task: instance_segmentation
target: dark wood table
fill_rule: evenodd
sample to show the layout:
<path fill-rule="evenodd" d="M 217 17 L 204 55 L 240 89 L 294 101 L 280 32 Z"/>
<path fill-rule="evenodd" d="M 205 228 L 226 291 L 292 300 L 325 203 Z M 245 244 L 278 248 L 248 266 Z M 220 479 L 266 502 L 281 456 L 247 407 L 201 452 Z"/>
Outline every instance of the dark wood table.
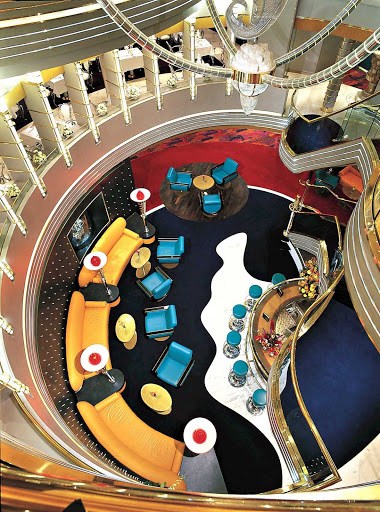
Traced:
<path fill-rule="evenodd" d="M 223 201 L 223 208 L 215 217 L 208 217 L 203 214 L 200 204 L 200 190 L 192 184 L 189 192 L 182 195 L 180 192 L 170 189 L 169 181 L 166 177 L 160 186 L 160 196 L 162 201 L 168 210 L 179 217 L 188 220 L 203 222 L 212 222 L 227 218 L 239 212 L 245 205 L 248 199 L 249 191 L 246 183 L 240 175 L 230 182 L 230 187 L 226 189 L 218 188 L 215 184 L 207 190 L 207 194 L 215 194 L 220 190 Z M 219 164 L 215 163 L 193 163 L 178 168 L 175 170 L 185 172 L 191 172 L 193 181 L 195 177 L 203 175 L 210 176 L 212 168 Z"/>

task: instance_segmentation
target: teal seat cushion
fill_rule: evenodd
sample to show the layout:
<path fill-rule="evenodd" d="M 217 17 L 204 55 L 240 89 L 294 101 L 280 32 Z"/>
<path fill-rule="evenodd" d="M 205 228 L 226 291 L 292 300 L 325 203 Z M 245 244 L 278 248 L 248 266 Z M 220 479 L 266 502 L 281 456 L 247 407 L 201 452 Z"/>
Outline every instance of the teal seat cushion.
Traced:
<path fill-rule="evenodd" d="M 157 377 L 171 385 L 176 386 L 186 367 L 186 365 L 167 356 L 166 356 L 160 365 L 157 371 Z"/>
<path fill-rule="evenodd" d="M 251 298 L 256 299 L 260 298 L 260 297 L 262 294 L 262 289 L 260 286 L 256 285 L 252 285 L 249 289 L 249 294 Z"/>
<path fill-rule="evenodd" d="M 253 394 L 252 399 L 255 405 L 260 406 L 262 406 L 261 407 L 266 405 L 266 391 L 262 389 L 257 389 Z"/>
<path fill-rule="evenodd" d="M 174 241 L 165 241 L 164 243 L 160 242 L 157 248 L 157 257 L 169 256 L 172 255 L 176 254 L 175 249 L 176 251 L 176 242 Z"/>
<path fill-rule="evenodd" d="M 240 344 L 241 340 L 241 336 L 239 332 L 237 331 L 230 331 L 227 335 L 227 343 L 232 346 L 237 346 Z"/>
<path fill-rule="evenodd" d="M 161 310 L 159 311 L 153 311 L 149 312 L 145 318 L 145 330 L 147 334 L 151 333 L 163 331 L 168 329 L 165 312 L 165 310 Z"/>
<path fill-rule="evenodd" d="M 280 273 L 276 273 L 272 276 L 272 280 L 271 280 L 273 285 L 276 285 L 286 280 L 286 278 L 284 274 Z"/>
<path fill-rule="evenodd" d="M 248 370 L 248 366 L 246 362 L 242 360 L 241 360 L 234 362 L 233 369 L 234 373 L 238 376 L 243 376 L 247 374 Z"/>
<path fill-rule="evenodd" d="M 233 316 L 238 319 L 241 319 L 245 317 L 246 313 L 246 308 L 244 305 L 240 304 L 233 306 Z"/>
<path fill-rule="evenodd" d="M 205 213 L 212 214 L 218 213 L 221 210 L 222 206 L 222 202 L 219 194 L 209 194 L 203 196 L 203 209 Z"/>
<path fill-rule="evenodd" d="M 151 291 L 152 291 L 158 286 L 165 281 L 164 280 L 164 279 L 159 273 L 155 272 L 147 276 L 143 281 L 142 279 L 142 284 Z"/>

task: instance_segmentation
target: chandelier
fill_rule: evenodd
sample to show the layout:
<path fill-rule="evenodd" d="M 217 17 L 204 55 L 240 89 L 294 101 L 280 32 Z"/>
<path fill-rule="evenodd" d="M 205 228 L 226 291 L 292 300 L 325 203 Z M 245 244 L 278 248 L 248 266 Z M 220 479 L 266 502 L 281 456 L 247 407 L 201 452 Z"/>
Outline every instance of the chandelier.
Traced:
<path fill-rule="evenodd" d="M 275 59 L 267 46 L 257 42 L 257 38 L 270 28 L 280 15 L 288 0 L 254 0 L 250 23 L 246 24 L 234 15 L 233 8 L 238 4 L 248 7 L 245 0 L 233 0 L 226 12 L 227 25 L 236 36 L 249 41 L 237 50 L 227 33 L 221 21 L 213 0 L 206 0 L 212 21 L 230 57 L 230 67 L 207 66 L 201 63 L 184 59 L 160 46 L 135 26 L 118 8 L 112 0 L 96 0 L 112 20 L 131 38 L 147 50 L 174 67 L 200 75 L 219 78 L 231 79 L 234 87 L 239 93 L 243 110 L 247 114 L 252 113 L 257 104 L 258 96 L 270 86 L 286 89 L 299 89 L 315 85 L 343 75 L 362 61 L 380 47 L 380 27 L 376 30 L 360 45 L 348 55 L 331 66 L 319 72 L 300 78 L 283 78 L 274 76 L 275 69 L 303 55 L 333 32 L 363 0 L 349 0 L 342 10 L 322 29 L 307 41 L 288 53 Z"/>
<path fill-rule="evenodd" d="M 239 92 L 242 107 L 245 113 L 249 115 L 255 110 L 260 94 L 268 88 L 268 84 L 263 83 L 262 77 L 274 71 L 276 67 L 272 53 L 268 48 L 268 44 L 253 43 L 255 44 L 246 43 L 241 46 L 231 62 L 232 76 L 232 86 Z"/>

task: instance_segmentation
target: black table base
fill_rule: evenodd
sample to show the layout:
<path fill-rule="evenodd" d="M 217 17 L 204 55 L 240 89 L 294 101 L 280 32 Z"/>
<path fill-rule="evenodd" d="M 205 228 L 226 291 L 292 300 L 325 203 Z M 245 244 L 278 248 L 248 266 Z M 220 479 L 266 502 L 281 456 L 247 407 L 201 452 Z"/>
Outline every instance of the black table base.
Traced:
<path fill-rule="evenodd" d="M 87 379 L 84 379 L 82 387 L 76 394 L 78 401 L 85 401 L 95 406 L 95 405 L 114 393 L 121 390 L 125 381 L 124 375 L 119 369 L 112 369 L 107 372 L 115 379 L 115 383 L 111 383 L 107 375 L 100 373 Z"/>
<path fill-rule="evenodd" d="M 112 285 L 108 284 L 108 287 L 111 292 L 111 295 L 108 295 L 104 285 L 99 283 L 90 283 L 89 285 L 80 289 L 80 291 L 83 295 L 86 301 L 105 301 L 108 303 L 112 303 L 116 301 L 119 297 L 119 290 L 117 286 Z"/>
<path fill-rule="evenodd" d="M 143 239 L 150 239 L 155 236 L 156 230 L 154 226 L 150 222 L 146 221 L 147 230 L 145 230 L 144 222 L 139 214 L 135 212 L 130 216 L 126 220 L 126 227 L 132 231 L 136 233 Z"/>

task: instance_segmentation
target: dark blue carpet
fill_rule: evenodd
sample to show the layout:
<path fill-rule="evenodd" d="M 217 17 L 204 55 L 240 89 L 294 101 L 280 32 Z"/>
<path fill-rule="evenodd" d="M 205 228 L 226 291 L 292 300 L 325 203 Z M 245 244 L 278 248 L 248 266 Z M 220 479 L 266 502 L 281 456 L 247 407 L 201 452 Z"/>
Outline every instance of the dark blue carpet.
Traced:
<path fill-rule="evenodd" d="M 222 265 L 222 261 L 214 250 L 219 242 L 236 233 L 245 232 L 249 236 L 245 256 L 245 265 L 248 272 L 259 279 L 270 280 L 273 273 L 282 272 L 289 278 L 298 276 L 297 270 L 282 239 L 282 232 L 289 219 L 288 200 L 263 191 L 250 189 L 248 203 L 238 214 L 225 220 L 208 223 L 199 223 L 180 219 L 163 208 L 150 215 L 149 220 L 157 229 L 157 236 L 168 237 L 181 235 L 185 236 L 185 252 L 182 263 L 176 268 L 166 272 L 175 280 L 170 294 L 161 304 L 176 304 L 179 325 L 174 334 L 166 343 L 145 339 L 143 309 L 153 305 L 137 287 L 134 269 L 128 266 L 119 283 L 121 303 L 110 311 L 110 348 L 113 367 L 123 371 L 127 385 L 123 395 L 127 402 L 139 417 L 154 428 L 179 440 L 183 440 L 183 429 L 188 421 L 197 416 L 209 418 L 216 426 L 218 437 L 215 449 L 228 492 L 244 494 L 265 492 L 281 486 L 281 468 L 275 449 L 259 431 L 242 417 L 215 401 L 204 388 L 204 377 L 215 355 L 215 344 L 200 321 L 200 315 L 210 298 L 210 284 L 212 278 Z M 378 414 L 372 415 L 372 399 L 378 397 L 379 389 L 373 389 L 377 381 L 372 369 L 374 364 L 378 366 L 378 355 L 365 335 L 353 310 L 333 302 L 332 312 L 328 309 L 319 322 L 301 341 L 297 354 L 297 365 L 301 388 L 304 392 L 306 403 L 332 455 L 347 460 L 372 438 L 375 430 L 373 421 Z M 151 369 L 167 343 L 173 340 L 191 348 L 194 354 L 195 364 L 182 388 L 178 389 L 165 385 L 151 373 Z M 140 397 L 140 388 L 148 382 L 161 383 L 168 389 L 173 399 L 173 410 L 169 416 L 159 416 L 145 406 Z M 315 216 L 300 216 L 295 225 L 300 231 L 323 237 L 331 241 L 329 250 L 332 254 L 336 244 L 335 226 Z M 137 321 L 138 343 L 132 351 L 127 351 L 114 335 L 114 328 L 118 315 L 129 312 Z M 153 269 L 157 264 L 155 256 L 157 243 L 151 244 Z M 356 380 L 360 380 L 360 394 L 355 394 Z M 313 437 L 303 444 L 313 447 Z M 242 388 L 242 400 L 247 399 L 247 392 Z M 287 413 L 295 409 L 290 402 Z M 315 342 L 306 343 L 310 336 Z M 371 431 L 368 436 L 364 432 L 367 428 Z M 286 388 L 283 395 L 286 400 Z"/>
<path fill-rule="evenodd" d="M 318 121 L 310 125 L 299 116 L 289 127 L 287 135 L 287 142 L 293 151 L 298 154 L 305 153 L 327 147 L 333 145 L 332 141 L 338 137 L 342 130 L 339 124 L 329 118 Z M 311 120 L 316 118 L 319 116 L 310 114 L 305 116 L 307 118 Z"/>
<path fill-rule="evenodd" d="M 299 341 L 297 345 L 296 367 L 300 388 L 307 408 L 334 461 L 338 468 L 345 464 L 365 447 L 380 432 L 380 358 L 376 349 L 366 334 L 354 310 L 349 308 L 333 299 L 318 321 Z M 299 410 L 289 376 L 286 387 L 281 396 L 285 416 L 291 431 L 304 458 L 306 465 L 315 457 L 318 451 L 314 444 L 309 443 L 309 436 L 305 432 L 305 424 L 298 412 Z"/>
<path fill-rule="evenodd" d="M 247 271 L 260 279 L 270 280 L 272 274 L 278 271 L 290 277 L 296 277 L 296 268 L 280 236 L 289 216 L 288 200 L 265 192 L 250 190 L 249 201 L 239 213 L 230 218 L 212 223 L 200 223 L 183 220 L 162 209 L 150 215 L 149 220 L 157 229 L 158 236 L 166 237 L 183 235 L 185 239 L 185 254 L 181 265 L 167 272 L 175 282 L 169 295 L 161 304 L 175 304 L 179 323 L 174 335 L 166 343 L 145 339 L 143 325 L 143 308 L 154 306 L 136 286 L 134 270 L 128 266 L 119 283 L 121 302 L 116 308 L 111 309 L 110 324 L 110 348 L 113 367 L 122 370 L 126 378 L 126 389 L 123 395 L 127 402 L 140 418 L 154 428 L 179 440 L 183 440 L 183 429 L 189 420 L 198 416 L 209 418 L 216 426 L 218 437 L 215 449 L 228 492 L 245 494 L 269 491 L 281 486 L 281 472 L 280 463 L 273 447 L 261 432 L 239 415 L 215 401 L 207 392 L 204 385 L 205 375 L 215 355 L 215 343 L 203 326 L 200 320 L 201 312 L 209 301 L 211 279 L 222 265 L 222 261 L 214 250 L 219 242 L 238 232 L 247 232 L 248 244 L 245 257 Z M 151 369 L 166 344 L 173 340 L 191 348 L 194 354 L 195 364 L 182 388 L 176 389 L 161 382 L 151 373 Z M 145 406 L 140 397 L 140 388 L 147 382 L 161 383 L 168 389 L 173 399 L 173 410 L 169 416 L 159 416 Z M 130 313 L 136 320 L 138 336 L 137 346 L 131 351 L 127 351 L 115 337 L 114 328 L 117 318 L 121 313 Z M 156 243 L 151 245 L 153 269 L 156 265 Z M 242 401 L 247 399 L 247 391 L 241 388 Z"/>

